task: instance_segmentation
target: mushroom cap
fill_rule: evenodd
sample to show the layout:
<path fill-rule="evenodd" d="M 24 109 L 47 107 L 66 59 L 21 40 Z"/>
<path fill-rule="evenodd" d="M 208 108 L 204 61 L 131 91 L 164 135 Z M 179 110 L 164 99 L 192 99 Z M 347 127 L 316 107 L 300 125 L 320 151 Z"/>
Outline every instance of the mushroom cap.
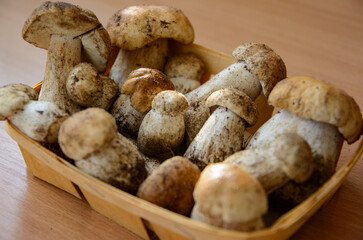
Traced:
<path fill-rule="evenodd" d="M 283 164 L 282 166 L 284 171 L 288 176 L 291 179 L 298 183 L 301 183 L 307 180 L 311 175 L 314 167 L 313 158 L 312 152 L 310 146 L 303 137 L 295 133 L 285 133 L 276 137 L 275 141 L 271 144 L 275 155 Z"/>
<path fill-rule="evenodd" d="M 155 98 L 153 99 L 152 104 L 152 109 L 161 113 L 162 114 L 168 114 L 174 116 L 180 113 L 182 116 L 187 109 L 188 107 L 188 101 L 184 95 L 176 91 L 170 90 L 166 90 L 157 94 Z"/>
<path fill-rule="evenodd" d="M 215 163 L 207 166 L 203 171 L 196 185 L 193 195 L 196 203 L 200 212 L 211 217 L 220 218 L 224 222 L 228 223 L 239 222 L 248 222 L 260 217 L 266 212 L 268 207 L 266 194 L 261 184 L 253 177 L 244 171 L 240 167 L 227 163 Z"/>
<path fill-rule="evenodd" d="M 165 66 L 164 72 L 169 78 L 173 78 L 182 77 L 197 80 L 199 81 L 203 75 L 205 70 L 205 65 L 203 61 L 193 53 L 189 52 L 187 53 L 182 53 L 175 55 L 168 60 Z"/>
<path fill-rule="evenodd" d="M 101 79 L 96 68 L 91 64 L 83 62 L 75 66 L 70 73 L 68 77 L 66 82 L 66 86 L 67 92 L 70 98 L 78 104 L 82 106 L 89 106 L 89 104 L 94 102 L 102 96 L 103 92 L 102 93 L 103 87 L 103 83 Z"/>
<path fill-rule="evenodd" d="M 193 191 L 196 183 L 200 175 L 200 171 L 198 167 L 192 163 L 187 159 L 180 156 L 176 156 L 163 162 L 141 185 L 138 191 L 137 196 L 143 199 L 165 208 L 183 215 L 189 214 L 194 204 L 193 197 Z"/>
<path fill-rule="evenodd" d="M 141 5 L 139 6 L 132 6 L 118 11 L 110 18 L 106 27 L 111 38 L 111 42 L 122 49 L 129 50 L 134 50 L 142 47 L 151 42 L 160 38 L 170 38 L 175 40 L 184 44 L 189 44 L 193 42 L 194 38 L 194 31 L 192 26 L 187 17 L 183 14 L 181 10 L 172 7 L 166 6 Z"/>
<path fill-rule="evenodd" d="M 22 84 L 11 84 L 0 87 L 0 120 L 4 120 L 22 110 L 24 106 L 31 100 L 37 100 L 38 94 L 32 87 Z"/>
<path fill-rule="evenodd" d="M 239 90 L 231 88 L 227 88 L 219 90 L 212 93 L 207 99 L 205 103 L 207 107 L 219 106 L 223 106 L 235 113 L 247 122 L 250 126 L 254 125 L 257 120 L 258 112 L 256 104 L 252 101 L 250 97 L 243 92 Z"/>
<path fill-rule="evenodd" d="M 80 160 L 104 147 L 105 145 L 110 143 L 117 135 L 117 128 L 115 119 L 105 110 L 98 108 L 89 108 L 74 114 L 66 120 L 65 120 L 61 126 L 58 139 L 62 151 L 69 157 L 75 160 Z"/>
<path fill-rule="evenodd" d="M 155 69 L 144 68 L 140 68 L 131 72 L 123 85 L 121 89 L 121 93 L 124 94 L 131 95 L 131 104 L 135 109 L 141 113 L 147 113 L 151 108 L 152 102 L 155 96 L 160 92 L 166 90 L 176 90 L 173 84 L 169 78 L 161 72 Z"/>
<path fill-rule="evenodd" d="M 63 2 L 51 2 L 47 1 L 34 10 L 24 24 L 22 31 L 22 35 L 24 40 L 40 48 L 48 49 L 50 39 L 52 34 L 66 35 L 76 37 L 85 33 L 97 27 L 100 23 L 94 13 L 88 10 L 83 9 L 75 5 Z"/>
<path fill-rule="evenodd" d="M 347 141 L 348 143 L 352 143 L 360 137 L 362 130 L 362 115 L 359 107 L 355 100 L 342 90 L 332 85 L 323 82 L 314 78 L 306 76 L 297 76 L 287 78 L 276 85 L 269 98 L 269 103 L 276 107 L 283 108 L 293 113 L 297 116 L 306 119 L 311 119 L 315 121 L 323 122 L 331 124 L 337 127 L 339 131 Z"/>
<path fill-rule="evenodd" d="M 264 44 L 254 43 L 246 43 L 239 46 L 232 53 L 233 57 L 240 61 L 245 61 L 248 66 L 250 71 L 257 76 L 260 82 L 265 96 L 268 97 L 271 91 L 278 82 L 287 77 L 286 67 L 283 61 L 279 55 L 275 53 L 272 49 Z"/>

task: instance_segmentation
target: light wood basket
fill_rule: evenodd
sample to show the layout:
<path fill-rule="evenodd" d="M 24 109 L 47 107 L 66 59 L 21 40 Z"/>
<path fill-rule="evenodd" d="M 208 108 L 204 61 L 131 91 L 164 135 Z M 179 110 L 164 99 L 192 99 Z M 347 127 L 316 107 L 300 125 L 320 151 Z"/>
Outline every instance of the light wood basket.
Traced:
<path fill-rule="evenodd" d="M 335 174 L 320 188 L 306 200 L 281 216 L 269 227 L 262 230 L 251 232 L 242 232 L 226 230 L 211 226 L 172 212 L 136 197 L 99 180 L 83 172 L 73 165 L 55 154 L 37 142 L 28 137 L 9 122 L 5 122 L 5 128 L 7 132 L 18 144 L 29 172 L 35 176 L 79 198 L 84 197 L 93 209 L 145 239 L 150 239 L 150 232 L 147 228 L 151 229 L 162 240 L 170 239 L 174 240 L 193 239 L 223 240 L 221 239 L 240 240 L 286 239 L 296 231 L 336 192 L 360 157 L 363 151 L 363 140 L 361 139 L 357 148 L 348 161 L 337 170 Z M 186 46 L 175 43 L 171 43 L 171 49 L 174 53 L 191 51 L 199 56 L 206 64 L 208 75 L 214 75 L 235 61 L 231 56 L 195 44 Z M 251 134 L 267 120 L 271 117 L 273 108 L 269 107 L 265 98 L 261 95 L 256 101 L 260 114 L 259 121 L 254 128 L 247 129 Z M 39 91 L 41 82 L 33 87 Z"/>

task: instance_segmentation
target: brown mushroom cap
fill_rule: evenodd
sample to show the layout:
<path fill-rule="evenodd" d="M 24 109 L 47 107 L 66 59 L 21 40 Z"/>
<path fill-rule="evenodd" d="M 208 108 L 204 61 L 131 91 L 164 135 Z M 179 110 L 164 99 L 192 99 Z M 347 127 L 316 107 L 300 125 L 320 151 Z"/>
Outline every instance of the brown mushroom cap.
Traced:
<path fill-rule="evenodd" d="M 197 166 L 192 163 L 187 159 L 179 156 L 176 156 L 165 161 L 142 183 L 138 191 L 137 196 L 152 203 L 183 215 L 188 215 L 194 203 L 193 198 L 193 191 L 200 174 L 200 171 Z"/>
<path fill-rule="evenodd" d="M 123 85 L 121 89 L 121 93 L 124 94 L 131 95 L 131 104 L 135 109 L 141 113 L 147 113 L 151 108 L 152 102 L 155 96 L 160 92 L 166 90 L 176 90 L 173 84 L 168 77 L 161 72 L 155 69 L 144 68 L 140 68 L 133 71 L 129 74 L 128 78 Z"/>
<path fill-rule="evenodd" d="M 108 20 L 107 29 L 111 38 L 111 42 L 121 48 L 127 50 L 134 50 L 142 47 L 151 42 L 160 38 L 170 38 L 185 44 L 189 44 L 193 42 L 194 38 L 194 31 L 192 26 L 187 17 L 183 14 L 181 10 L 172 7 L 164 6 L 141 5 L 139 6 L 132 6 L 118 11 Z"/>
<path fill-rule="evenodd" d="M 22 84 L 11 84 L 0 87 L 0 120 L 4 120 L 9 117 L 15 114 L 19 111 L 23 109 L 24 105 L 28 103 L 31 100 L 37 100 L 38 94 L 32 87 Z"/>
<path fill-rule="evenodd" d="M 203 170 L 194 190 L 194 198 L 200 212 L 208 216 L 215 218 L 219 218 L 223 223 L 244 222 L 251 221 L 262 216 L 267 210 L 267 196 L 261 184 L 253 177 L 244 171 L 240 167 L 227 163 L 216 163 L 209 165 Z"/>
<path fill-rule="evenodd" d="M 89 108 L 74 114 L 66 120 L 63 123 L 60 129 L 58 140 L 62 151 L 69 157 L 75 160 L 80 160 L 92 153 L 100 149 L 111 142 L 117 136 L 117 128 L 115 119 L 109 113 L 102 109 L 98 108 Z"/>
<path fill-rule="evenodd" d="M 186 53 L 181 53 L 174 56 L 169 59 L 165 66 L 165 73 L 169 78 L 173 78 L 182 77 L 197 80 L 199 81 L 204 73 L 205 69 L 205 65 L 201 59 L 194 54 L 190 52 Z"/>
<path fill-rule="evenodd" d="M 271 93 L 269 99 L 269 103 L 276 107 L 283 108 L 293 113 L 299 117 L 306 119 L 311 119 L 315 121 L 325 122 L 336 126 L 348 143 L 352 143 L 360 137 L 362 130 L 362 117 L 359 106 L 352 97 L 342 90 L 332 85 L 323 82 L 314 78 L 306 76 L 296 76 L 294 77 L 290 77 L 278 83 Z"/>
<path fill-rule="evenodd" d="M 225 88 L 227 89 L 222 89 L 214 92 L 207 98 L 206 103 L 206 107 L 218 106 L 222 106 L 228 108 L 239 116 L 246 121 L 250 125 L 254 125 L 257 120 L 258 112 L 256 104 L 252 101 L 250 97 L 243 92 L 239 90 L 230 88 Z"/>
<path fill-rule="evenodd" d="M 276 54 L 273 50 L 264 44 L 254 43 L 247 43 L 237 47 L 232 53 L 233 57 L 240 61 L 245 61 L 248 66 L 250 71 L 257 76 L 260 81 L 264 93 L 267 98 L 271 91 L 277 83 L 286 77 L 286 67 L 283 61 L 280 56 Z"/>
<path fill-rule="evenodd" d="M 66 35 L 76 37 L 89 31 L 97 27 L 100 23 L 95 15 L 91 11 L 83 9 L 78 6 L 63 2 L 51 2 L 47 1 L 34 10 L 23 26 L 22 33 L 24 40 L 40 48 L 48 49 L 50 39 L 52 34 Z"/>

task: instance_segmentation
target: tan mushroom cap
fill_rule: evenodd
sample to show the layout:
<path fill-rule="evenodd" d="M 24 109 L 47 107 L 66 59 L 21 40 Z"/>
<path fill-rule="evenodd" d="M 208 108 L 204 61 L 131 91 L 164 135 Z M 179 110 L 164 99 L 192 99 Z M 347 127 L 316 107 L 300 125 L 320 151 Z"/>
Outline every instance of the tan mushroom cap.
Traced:
<path fill-rule="evenodd" d="M 244 171 L 240 167 L 227 163 L 217 163 L 213 164 L 209 164 L 201 174 L 194 191 L 194 198 L 200 212 L 211 217 L 221 218 L 225 223 L 240 222 L 245 222 L 253 220 L 262 216 L 267 210 L 267 196 L 261 184 L 253 177 Z"/>
<path fill-rule="evenodd" d="M 200 171 L 198 167 L 192 163 L 187 159 L 180 156 L 176 156 L 163 162 L 141 185 L 138 191 L 137 196 L 152 203 L 183 215 L 187 215 L 190 211 L 194 203 L 193 196 L 193 191 L 196 183 L 200 175 Z"/>
<path fill-rule="evenodd" d="M 222 106 L 227 108 L 232 111 L 246 121 L 250 126 L 254 125 L 257 120 L 258 112 L 256 104 L 252 101 L 250 97 L 243 92 L 239 90 L 230 88 L 225 88 L 227 89 L 222 89 L 214 92 L 207 98 L 206 102 L 206 106 L 209 107 L 218 106 Z"/>
<path fill-rule="evenodd" d="M 144 68 L 140 68 L 131 72 L 123 85 L 121 89 L 121 93 L 124 94 L 131 95 L 131 104 L 135 109 L 141 113 L 146 113 L 151 109 L 153 98 L 160 92 L 166 90 L 176 90 L 173 84 L 168 77 L 161 72 L 155 69 Z"/>
<path fill-rule="evenodd" d="M 169 59 L 165 66 L 165 70 L 164 71 L 167 76 L 171 78 L 183 77 L 196 80 L 200 80 L 205 71 L 205 65 L 203 61 L 197 56 L 193 53 L 189 52 L 185 53 L 182 53 L 175 55 Z"/>
<path fill-rule="evenodd" d="M 352 143 L 360 137 L 362 130 L 362 115 L 359 107 L 355 100 L 342 90 L 332 85 L 323 82 L 314 78 L 306 76 L 296 76 L 287 78 L 276 85 L 269 98 L 269 103 L 276 107 L 283 108 L 302 118 L 331 124 L 337 127 L 339 131 L 347 141 L 348 143 Z"/>
<path fill-rule="evenodd" d="M 23 26 L 22 33 L 24 40 L 40 48 L 48 49 L 50 39 L 52 34 L 66 35 L 76 37 L 85 33 L 97 27 L 100 23 L 94 13 L 88 10 L 83 9 L 75 5 L 63 2 L 51 2 L 47 1 L 34 10 Z"/>
<path fill-rule="evenodd" d="M 188 107 L 188 101 L 184 95 L 176 91 L 170 90 L 166 90 L 157 94 L 155 98 L 153 99 L 152 104 L 152 109 L 164 114 L 176 115 L 177 114 L 184 114 Z"/>
<path fill-rule="evenodd" d="M 106 27 L 111 38 L 112 43 L 125 50 L 134 50 L 142 47 L 151 42 L 160 38 L 170 38 L 175 40 L 184 44 L 189 44 L 193 42 L 194 38 L 194 31 L 192 26 L 187 17 L 183 14 L 181 10 L 172 7 L 166 6 L 141 5 L 139 6 L 132 6 L 118 11 L 110 18 Z"/>
<path fill-rule="evenodd" d="M 268 97 L 271 91 L 278 82 L 287 77 L 286 67 L 283 61 L 279 55 L 275 53 L 272 49 L 264 44 L 255 43 L 251 43 L 246 43 L 237 47 L 232 53 L 233 57 L 240 61 L 245 61 L 248 66 L 250 71 L 257 76 L 260 81 L 263 90 L 264 96 Z"/>
<path fill-rule="evenodd" d="M 90 154 L 95 152 L 111 142 L 117 136 L 117 127 L 115 119 L 105 110 L 98 108 L 89 108 L 74 114 L 62 123 L 59 133 L 59 143 L 62 150 L 67 156 L 75 160 L 80 160 Z"/>
<path fill-rule="evenodd" d="M 4 120 L 22 110 L 25 104 L 32 100 L 37 100 L 38 94 L 32 87 L 22 84 L 11 84 L 0 87 L 0 120 Z"/>

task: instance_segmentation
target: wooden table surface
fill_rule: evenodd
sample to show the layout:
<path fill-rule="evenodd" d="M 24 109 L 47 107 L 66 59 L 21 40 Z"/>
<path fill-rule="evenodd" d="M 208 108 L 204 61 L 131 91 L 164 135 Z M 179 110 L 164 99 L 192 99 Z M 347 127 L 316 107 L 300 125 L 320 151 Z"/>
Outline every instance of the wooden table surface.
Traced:
<path fill-rule="evenodd" d="M 202 45 L 230 54 L 234 48 L 244 42 L 252 41 L 265 43 L 275 50 L 285 61 L 289 76 L 298 75 L 311 75 L 334 84 L 343 89 L 355 98 L 361 109 L 363 108 L 363 2 L 359 0 L 342 1 L 338 0 L 280 1 L 194 0 L 174 1 L 88 0 L 71 1 L 94 12 L 105 26 L 109 17 L 117 10 L 135 4 L 148 3 L 170 5 L 181 9 L 188 16 L 194 27 L 196 35 L 195 42 Z M 0 239 L 140 239 L 115 223 L 92 210 L 86 203 L 32 176 L 27 170 L 16 144 L 6 133 L 1 122 L 0 129 Z M 46 58 L 46 51 L 35 47 L 24 41 L 21 36 L 22 25 L 33 9 L 40 5 L 42 1 L 36 0 L 23 1 L 15 0 L 0 0 L 0 85 L 11 83 L 22 83 L 33 85 L 42 80 Z M 363 171 L 363 162 L 361 158 L 340 189 L 327 204 L 293 235 L 292 239 L 363 239 L 363 179 L 360 175 Z M 356 144 L 342 152 L 339 166 L 351 155 L 355 148 Z"/>

